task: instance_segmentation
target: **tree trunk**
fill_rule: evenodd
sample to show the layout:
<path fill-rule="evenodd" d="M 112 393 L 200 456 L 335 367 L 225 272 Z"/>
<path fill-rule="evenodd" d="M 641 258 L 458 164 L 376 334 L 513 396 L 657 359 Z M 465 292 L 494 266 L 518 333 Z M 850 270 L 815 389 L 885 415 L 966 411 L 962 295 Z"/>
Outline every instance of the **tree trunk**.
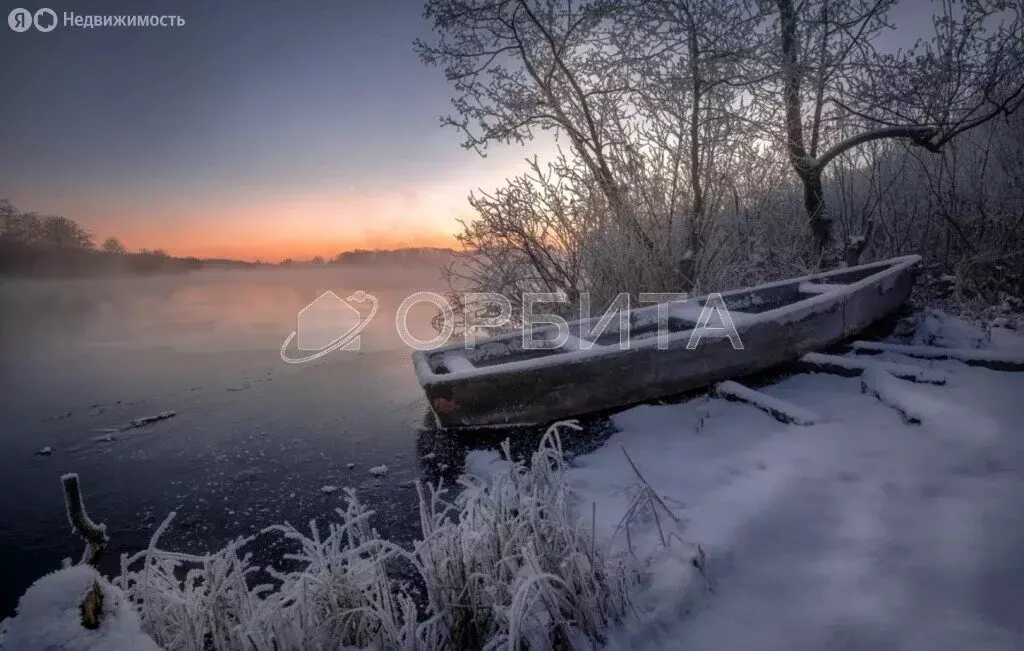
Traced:
<path fill-rule="evenodd" d="M 783 88 L 783 100 L 785 108 L 785 123 L 787 138 L 787 149 L 792 167 L 802 182 L 804 190 L 804 204 L 810 228 L 818 254 L 818 266 L 824 263 L 831 239 L 831 224 L 823 199 L 821 167 L 805 148 L 801 108 L 800 75 L 797 54 L 797 15 L 791 0 L 776 0 L 780 11 Z"/>
<path fill-rule="evenodd" d="M 705 206 L 701 175 L 700 138 L 700 113 L 702 109 L 702 82 L 699 65 L 700 49 L 697 37 L 697 27 L 691 14 L 687 10 L 688 27 L 689 31 L 688 42 L 689 65 L 692 82 L 691 92 L 692 100 L 689 129 L 690 149 L 689 174 L 693 199 L 687 241 L 684 246 L 678 265 L 681 289 L 688 292 L 692 290 L 696 282 L 696 260 L 703 243 L 701 238 Z"/>
<path fill-rule="evenodd" d="M 804 204 L 814 242 L 819 255 L 823 255 L 830 250 L 832 241 L 832 222 L 823 198 L 823 189 L 820 170 L 814 169 L 799 174 L 804 186 Z"/>

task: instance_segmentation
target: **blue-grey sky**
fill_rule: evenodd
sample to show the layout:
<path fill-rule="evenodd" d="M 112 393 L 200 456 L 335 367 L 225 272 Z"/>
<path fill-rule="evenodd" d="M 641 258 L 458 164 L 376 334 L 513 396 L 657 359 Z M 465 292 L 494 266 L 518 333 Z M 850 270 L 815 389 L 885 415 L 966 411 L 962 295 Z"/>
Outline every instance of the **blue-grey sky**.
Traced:
<path fill-rule="evenodd" d="M 178 15 L 186 25 L 166 28 L 70 28 L 59 24 L 51 33 L 0 31 L 0 117 L 0 198 L 10 198 L 20 209 L 63 214 L 82 222 L 100 238 L 119 234 L 130 248 L 164 246 L 173 253 L 273 258 L 331 253 L 349 247 L 450 243 L 457 219 L 470 213 L 464 196 L 474 187 L 492 187 L 522 166 L 523 149 L 496 150 L 485 160 L 459 147 L 459 134 L 439 126 L 438 116 L 448 111 L 451 91 L 440 70 L 422 65 L 412 48 L 414 38 L 429 35 L 420 0 L 178 0 L 118 1 L 2 0 L 4 17 L 15 7 L 54 9 L 61 23 L 65 11 L 85 15 Z M 916 33 L 923 33 L 933 5 L 925 0 L 906 0 L 893 17 Z M 551 151 L 550 143 L 530 150 Z"/>
<path fill-rule="evenodd" d="M 80 220 L 101 236 L 121 233 L 131 245 L 158 246 L 160 237 L 173 239 L 168 248 L 181 250 L 180 235 L 186 232 L 217 240 L 235 233 L 239 239 L 225 253 L 273 241 L 308 240 L 324 228 L 322 254 L 344 238 L 353 244 L 441 242 L 454 230 L 454 217 L 467 214 L 464 196 L 476 183 L 495 183 L 519 162 L 523 151 L 507 151 L 485 160 L 460 148 L 458 133 L 439 127 L 438 116 L 447 111 L 450 91 L 440 70 L 422 65 L 412 48 L 413 38 L 430 34 L 419 0 L 316 1 L 232 0 L 122 2 L 99 0 L 30 6 L 23 0 L 4 0 L 4 17 L 15 7 L 84 14 L 161 14 L 182 16 L 187 23 L 181 28 L 57 28 L 49 33 L 17 33 L 5 28 L 0 36 L 0 88 L 4 88 L 0 167 L 0 194 L 22 209 L 59 212 Z M 301 216 L 309 216 L 294 233 L 284 226 Z M 250 230 L 272 224 L 273 232 L 255 236 Z"/>

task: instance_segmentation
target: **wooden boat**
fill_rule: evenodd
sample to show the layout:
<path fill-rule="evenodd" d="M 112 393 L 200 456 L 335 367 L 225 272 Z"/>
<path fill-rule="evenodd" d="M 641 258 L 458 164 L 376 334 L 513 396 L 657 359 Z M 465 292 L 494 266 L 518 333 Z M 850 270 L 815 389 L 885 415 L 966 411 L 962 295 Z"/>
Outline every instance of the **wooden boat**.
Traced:
<path fill-rule="evenodd" d="M 556 349 L 524 348 L 521 331 L 478 340 L 471 349 L 461 342 L 413 354 L 414 369 L 440 427 L 448 428 L 534 424 L 649 401 L 765 369 L 838 342 L 897 310 L 911 293 L 920 257 L 913 255 L 676 302 L 662 306 L 661 334 L 659 338 L 659 305 L 648 304 L 629 312 L 629 338 L 627 348 L 621 346 L 618 319 L 613 318 L 602 334 L 590 340 L 601 315 L 569 323 L 569 339 Z M 704 326 L 718 330 L 699 329 L 696 349 L 687 349 L 707 304 L 715 304 L 715 297 L 721 295 L 743 347 L 735 350 L 720 314 L 708 308 Z M 557 326 L 534 327 L 532 340 L 556 340 Z"/>

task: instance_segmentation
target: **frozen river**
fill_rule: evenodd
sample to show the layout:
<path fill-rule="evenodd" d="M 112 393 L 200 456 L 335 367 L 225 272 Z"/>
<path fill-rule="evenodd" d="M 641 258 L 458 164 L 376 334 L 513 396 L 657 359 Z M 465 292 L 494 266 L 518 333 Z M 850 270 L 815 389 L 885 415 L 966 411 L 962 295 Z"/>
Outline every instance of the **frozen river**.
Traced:
<path fill-rule="evenodd" d="M 395 331 L 394 315 L 402 298 L 415 291 L 443 289 L 437 268 L 410 266 L 400 269 L 340 266 L 316 270 L 208 271 L 178 276 L 130 277 L 66 281 L 7 281 L 0 285 L 0 523 L 0 616 L 11 613 L 18 595 L 40 574 L 59 568 L 62 557 L 79 557 L 82 545 L 71 534 L 64 515 L 60 474 L 79 472 L 91 517 L 106 523 L 112 540 L 101 569 L 113 574 L 121 552 L 144 548 L 154 528 L 173 509 L 178 514 L 162 545 L 199 552 L 285 519 L 297 525 L 328 517 L 342 502 L 342 491 L 320 491 L 324 486 L 353 487 L 378 514 L 374 522 L 381 532 L 403 540 L 416 529 L 414 480 L 456 476 L 464 456 L 449 439 L 421 428 L 427 408 L 411 367 L 410 353 Z M 360 289 L 377 296 L 381 309 L 360 337 L 360 352 L 340 350 L 310 364 L 285 364 L 278 355 L 282 340 L 296 328 L 296 313 L 328 288 L 345 297 Z M 411 335 L 430 340 L 432 308 L 424 304 L 408 315 Z M 109 429 L 172 409 L 172 418 L 110 436 Z M 384 476 L 371 476 L 369 467 L 388 465 Z"/>

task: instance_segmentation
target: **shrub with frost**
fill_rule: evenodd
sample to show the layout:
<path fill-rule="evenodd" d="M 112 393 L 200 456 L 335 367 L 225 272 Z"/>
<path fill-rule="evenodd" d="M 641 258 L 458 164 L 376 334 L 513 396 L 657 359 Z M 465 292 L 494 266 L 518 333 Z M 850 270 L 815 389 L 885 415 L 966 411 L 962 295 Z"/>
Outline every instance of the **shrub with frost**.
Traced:
<path fill-rule="evenodd" d="M 512 459 L 507 442 L 502 446 L 509 468 L 490 479 L 462 478 L 463 491 L 450 503 L 444 501 L 433 487 L 420 491 L 420 511 L 423 540 L 417 543 L 413 556 L 426 586 L 431 618 L 445 632 L 443 641 L 453 648 L 509 648 L 579 647 L 582 640 L 600 641 L 608 629 L 630 610 L 629 588 L 637 576 L 624 562 L 608 560 L 593 531 L 574 515 L 565 477 L 565 463 L 557 424 L 549 429 L 529 465 Z"/>

